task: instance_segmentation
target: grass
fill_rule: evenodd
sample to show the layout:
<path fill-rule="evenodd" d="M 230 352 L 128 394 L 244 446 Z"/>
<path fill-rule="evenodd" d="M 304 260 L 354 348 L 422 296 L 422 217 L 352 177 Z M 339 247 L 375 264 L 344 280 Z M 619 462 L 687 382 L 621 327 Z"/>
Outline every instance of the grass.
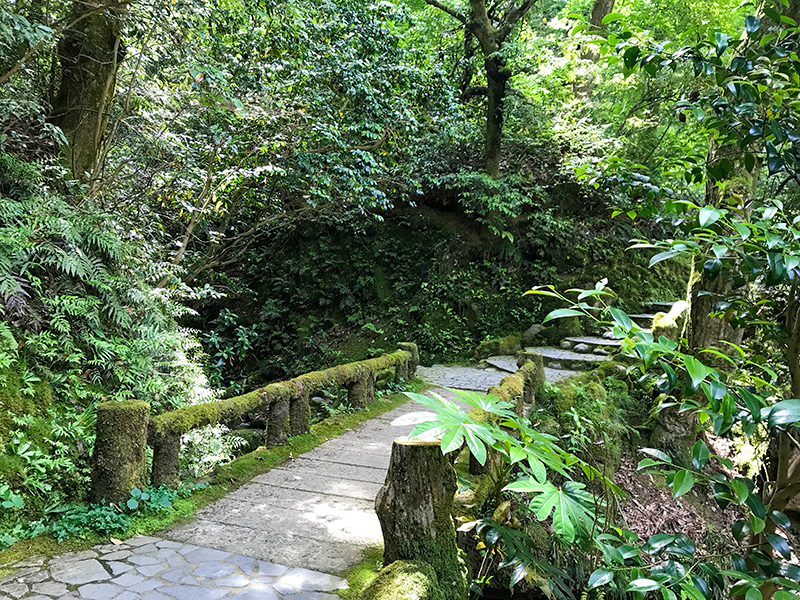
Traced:
<path fill-rule="evenodd" d="M 318 446 L 329 439 L 338 436 L 364 422 L 393 409 L 409 401 L 403 394 L 395 394 L 387 398 L 375 401 L 364 409 L 355 413 L 336 415 L 312 426 L 308 433 L 289 438 L 288 445 L 268 448 L 262 447 L 219 468 L 209 486 L 193 493 L 190 498 L 177 500 L 167 512 L 146 517 L 132 518 L 132 527 L 119 538 L 124 539 L 138 534 L 151 535 L 161 530 L 190 522 L 197 511 L 223 497 L 248 482 L 254 477 Z M 47 533 L 32 539 L 20 540 L 4 551 L 0 552 L 0 579 L 14 570 L 6 566 L 34 555 L 51 556 L 70 551 L 79 551 L 100 543 L 108 543 L 108 537 L 95 536 L 58 542 Z M 408 384 L 409 391 L 420 391 L 427 386 L 416 378 Z"/>

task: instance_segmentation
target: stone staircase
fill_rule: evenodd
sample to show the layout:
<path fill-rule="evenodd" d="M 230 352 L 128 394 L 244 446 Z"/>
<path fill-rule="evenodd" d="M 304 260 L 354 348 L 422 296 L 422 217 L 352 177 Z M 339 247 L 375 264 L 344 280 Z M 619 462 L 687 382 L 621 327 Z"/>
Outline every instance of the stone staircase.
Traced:
<path fill-rule="evenodd" d="M 525 351 L 541 354 L 547 373 L 547 381 L 553 382 L 576 376 L 581 372 L 597 368 L 601 363 L 612 360 L 613 356 L 621 346 L 621 342 L 613 338 L 613 334 L 609 331 L 600 336 L 565 337 L 558 346 L 525 347 Z M 646 305 L 650 312 L 629 315 L 634 322 L 648 332 L 652 326 L 656 312 L 668 312 L 675 302 L 657 302 Z M 515 357 L 505 356 L 494 356 L 483 360 L 486 365 L 507 373 L 513 373 L 517 370 Z"/>

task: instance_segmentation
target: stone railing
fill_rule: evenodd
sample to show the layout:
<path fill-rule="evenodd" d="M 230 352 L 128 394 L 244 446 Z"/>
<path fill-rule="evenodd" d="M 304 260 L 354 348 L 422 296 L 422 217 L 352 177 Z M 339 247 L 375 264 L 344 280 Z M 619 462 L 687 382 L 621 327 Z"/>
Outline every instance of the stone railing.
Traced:
<path fill-rule="evenodd" d="M 402 342 L 395 353 L 304 374 L 291 380 L 274 383 L 244 395 L 183 407 L 148 419 L 149 404 L 137 401 L 107 402 L 98 406 L 97 440 L 93 460 L 92 500 L 96 501 L 119 502 L 126 500 L 132 488 L 147 486 L 145 446 L 150 445 L 153 451 L 150 485 L 175 487 L 179 479 L 179 459 L 182 435 L 196 428 L 232 421 L 254 411 L 266 416 L 266 446 L 286 445 L 289 436 L 306 433 L 310 426 L 310 398 L 326 387 L 347 387 L 348 401 L 354 408 L 364 408 L 374 400 L 376 376 L 382 371 L 393 369 L 396 383 L 414 378 L 419 361 L 419 355 L 416 343 Z"/>

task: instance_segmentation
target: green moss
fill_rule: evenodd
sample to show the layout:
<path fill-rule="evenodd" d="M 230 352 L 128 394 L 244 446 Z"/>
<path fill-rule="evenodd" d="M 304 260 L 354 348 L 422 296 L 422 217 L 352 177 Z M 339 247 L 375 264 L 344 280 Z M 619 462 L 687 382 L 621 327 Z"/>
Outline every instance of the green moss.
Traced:
<path fill-rule="evenodd" d="M 360 598 L 362 600 L 444 600 L 448 595 L 444 593 L 437 582 L 436 574 L 429 563 L 421 561 L 397 561 L 384 568 L 364 591 Z M 463 600 L 467 600 L 467 593 L 457 597 Z"/>
<path fill-rule="evenodd" d="M 131 491 L 135 486 L 143 490 L 147 483 L 147 460 L 146 453 L 148 424 L 150 408 L 148 403 L 136 400 L 101 402 L 97 407 L 96 439 L 92 461 L 92 487 L 91 496 L 94 502 L 110 502 L 121 503 L 128 499 Z"/>
<path fill-rule="evenodd" d="M 679 333 L 679 326 L 676 318 L 666 313 L 660 312 L 655 315 L 653 320 L 652 333 L 656 340 L 663 336 L 673 340 L 677 340 Z"/>
<path fill-rule="evenodd" d="M 12 417 L 17 417 L 25 415 L 42 416 L 50 406 L 52 401 L 52 391 L 48 382 L 42 381 L 32 384 L 33 394 L 24 393 L 22 382 L 19 372 L 14 369 L 0 370 L 0 447 L 8 439 L 10 431 L 14 428 Z"/>
<path fill-rule="evenodd" d="M 520 335 L 510 335 L 500 338 L 494 338 L 486 340 L 477 346 L 474 352 L 476 358 L 481 359 L 487 358 L 491 356 L 502 355 L 504 356 L 513 355 L 522 348 Z"/>
<path fill-rule="evenodd" d="M 383 548 L 379 546 L 367 548 L 363 553 L 361 561 L 352 568 L 345 572 L 338 574 L 347 580 L 349 588 L 342 590 L 335 591 L 339 596 L 345 600 L 358 600 L 363 592 L 377 577 L 383 566 Z"/>

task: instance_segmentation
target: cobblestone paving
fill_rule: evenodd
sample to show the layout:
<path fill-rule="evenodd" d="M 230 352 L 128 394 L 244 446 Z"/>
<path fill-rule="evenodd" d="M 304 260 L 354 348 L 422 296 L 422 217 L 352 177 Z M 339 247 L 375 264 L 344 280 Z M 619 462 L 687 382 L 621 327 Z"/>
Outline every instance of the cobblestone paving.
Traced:
<path fill-rule="evenodd" d="M 486 392 L 489 387 L 499 385 L 501 381 L 508 373 L 491 367 L 483 369 L 471 367 L 435 365 L 431 367 L 418 366 L 417 375 L 424 380 L 438 386 L 449 388 Z"/>
<path fill-rule="evenodd" d="M 226 598 L 241 600 L 330 600 L 336 597 L 323 592 L 346 588 L 345 580 L 329 574 L 288 567 L 240 555 L 148 536 L 137 536 L 119 544 L 100 545 L 86 551 L 65 554 L 52 558 L 32 557 L 17 564 L 16 572 L 0 581 L 0 600 L 17 599 L 31 600 L 70 599 L 103 600 L 215 600 Z"/>

